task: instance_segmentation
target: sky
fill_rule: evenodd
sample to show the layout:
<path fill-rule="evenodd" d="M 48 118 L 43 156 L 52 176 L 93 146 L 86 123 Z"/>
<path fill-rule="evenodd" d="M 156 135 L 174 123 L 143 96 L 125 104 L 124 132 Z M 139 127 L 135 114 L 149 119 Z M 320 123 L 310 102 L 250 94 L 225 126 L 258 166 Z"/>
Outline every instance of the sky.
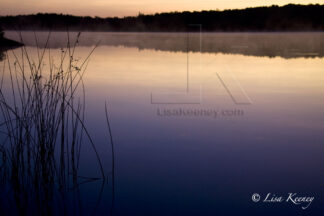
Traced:
<path fill-rule="evenodd" d="M 267 6 L 275 4 L 278 5 L 283 5 L 291 3 L 298 4 L 307 4 L 314 3 L 324 4 L 324 0 L 246 0 L 0 0 L 0 15 L 7 15 L 28 14 L 41 12 L 42 13 L 60 13 L 84 16 L 89 16 L 112 17 L 116 16 L 121 17 L 138 15 L 138 13 L 150 14 L 162 12 L 179 11 L 219 10 L 241 8 L 260 6 Z"/>

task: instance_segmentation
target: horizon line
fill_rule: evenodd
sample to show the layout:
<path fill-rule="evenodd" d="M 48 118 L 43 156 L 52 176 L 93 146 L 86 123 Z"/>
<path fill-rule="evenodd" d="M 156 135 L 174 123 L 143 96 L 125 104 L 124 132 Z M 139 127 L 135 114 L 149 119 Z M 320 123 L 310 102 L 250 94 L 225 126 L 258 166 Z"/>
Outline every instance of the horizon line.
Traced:
<path fill-rule="evenodd" d="M 50 12 L 46 12 L 28 13 L 24 14 L 8 15 L 10 14 L 4 15 L 0 15 L 0 17 L 7 17 L 28 16 L 37 15 L 39 14 L 46 15 L 46 14 L 71 16 L 78 17 L 84 17 L 99 18 L 103 19 L 112 18 L 119 18 L 119 19 L 136 17 L 143 16 L 151 16 L 163 14 L 176 13 L 183 13 L 187 12 L 192 13 L 199 12 L 197 13 L 204 12 L 223 12 L 227 11 L 244 10 L 249 9 L 264 8 L 279 7 L 283 7 L 291 5 L 298 6 L 312 6 L 316 5 L 320 6 L 324 6 L 324 2 L 323 4 L 316 3 L 304 4 L 300 4 L 288 3 L 290 4 L 281 5 L 281 6 L 277 4 L 251 7 L 238 8 L 226 9 L 218 10 L 220 9 L 201 10 L 197 10 L 171 11 L 165 12 L 147 13 L 143 13 L 139 11 L 137 15 L 119 16 L 109 16 L 105 17 L 101 16 L 79 15 L 69 14 L 70 13 Z"/>

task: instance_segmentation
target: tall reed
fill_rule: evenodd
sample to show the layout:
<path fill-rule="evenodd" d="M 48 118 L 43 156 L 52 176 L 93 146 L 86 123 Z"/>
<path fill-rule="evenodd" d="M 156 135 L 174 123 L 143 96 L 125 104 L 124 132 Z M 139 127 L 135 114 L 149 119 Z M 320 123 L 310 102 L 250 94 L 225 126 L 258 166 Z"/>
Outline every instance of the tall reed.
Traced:
<path fill-rule="evenodd" d="M 66 47 L 62 48 L 59 60 L 56 64 L 48 46 L 50 35 L 49 33 L 44 48 L 37 46 L 37 58 L 33 59 L 24 45 L 18 54 L 12 51 L 12 55 L 5 53 L 6 58 L 0 81 L 0 135 L 1 139 L 0 148 L 0 181 L 3 186 L 13 192 L 11 197 L 14 201 L 17 210 L 16 214 L 23 215 L 50 215 L 55 214 L 57 204 L 63 207 L 63 213 L 67 211 L 64 202 L 64 191 L 77 187 L 81 179 L 88 181 L 106 178 L 100 158 L 93 141 L 85 125 L 85 92 L 83 82 L 83 77 L 90 57 L 97 46 L 92 49 L 83 61 L 74 58 L 75 52 L 80 36 L 80 32 L 72 44 L 68 33 Z M 79 173 L 81 156 L 81 150 L 83 142 L 90 143 L 96 156 L 100 176 L 93 178 L 81 177 Z M 59 194 L 63 200 L 61 204 L 53 198 Z M 35 40 L 38 44 L 38 39 L 35 34 Z"/>

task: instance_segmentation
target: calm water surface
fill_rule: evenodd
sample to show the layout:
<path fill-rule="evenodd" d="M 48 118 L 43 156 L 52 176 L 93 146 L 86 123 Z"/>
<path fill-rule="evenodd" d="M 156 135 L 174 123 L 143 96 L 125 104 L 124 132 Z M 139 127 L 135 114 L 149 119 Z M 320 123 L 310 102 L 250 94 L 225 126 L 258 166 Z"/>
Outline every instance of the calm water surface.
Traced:
<path fill-rule="evenodd" d="M 84 58 L 99 40 L 99 45 L 92 55 L 83 80 L 86 91 L 86 124 L 98 148 L 106 170 L 110 169 L 111 152 L 108 140 L 104 106 L 107 100 L 115 146 L 115 195 L 113 215 L 180 215 L 241 215 L 243 211 L 254 215 L 313 215 L 323 211 L 324 191 L 324 33 L 224 33 L 211 34 L 121 33 L 83 33 L 75 57 Z M 88 183 L 81 187 L 81 199 L 85 213 L 97 206 L 96 215 L 110 215 L 112 185 L 105 186 L 98 205 L 101 183 Z M 315 201 L 304 211 L 301 206 L 290 203 L 270 204 L 251 201 L 252 194 L 259 193 L 263 199 L 268 192 L 285 197 L 290 191 L 303 196 L 315 196 Z M 85 145 L 81 169 L 84 175 L 98 175 L 98 170 L 92 168 L 95 163 L 93 152 Z M 52 55 L 59 57 L 61 47 L 66 45 L 67 33 L 52 32 L 49 46 Z M 34 32 L 23 32 L 22 37 L 31 56 L 36 58 L 37 51 Z M 39 47 L 44 47 L 47 33 L 36 32 Z M 6 36 L 13 39 L 20 39 L 16 32 L 6 32 Z M 71 33 L 69 37 L 74 38 L 77 33 Z M 20 49 L 12 50 L 19 55 Z"/>

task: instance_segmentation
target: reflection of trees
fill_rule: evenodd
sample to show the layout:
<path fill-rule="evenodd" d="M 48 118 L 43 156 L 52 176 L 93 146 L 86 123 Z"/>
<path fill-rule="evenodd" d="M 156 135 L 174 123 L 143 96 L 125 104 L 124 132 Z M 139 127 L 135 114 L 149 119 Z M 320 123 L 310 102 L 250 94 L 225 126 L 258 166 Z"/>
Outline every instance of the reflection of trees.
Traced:
<path fill-rule="evenodd" d="M 4 55 L 0 46 L 0 60 L 1 62 L 4 58 Z M 4 33 L 0 27 L 0 41 L 3 39 Z"/>
<path fill-rule="evenodd" d="M 134 47 L 140 49 L 150 49 L 163 51 L 180 52 L 194 52 L 213 53 L 238 54 L 252 56 L 260 56 L 273 57 L 278 56 L 286 58 L 308 57 L 312 57 L 316 56 L 320 57 L 324 56 L 324 33 L 202 33 L 200 38 L 200 33 L 109 33 L 83 33 L 78 43 L 82 46 L 95 46 L 99 40 L 101 45 L 114 46 Z M 57 48 L 64 47 L 66 43 L 66 33 L 55 32 L 55 37 L 53 37 L 49 44 L 50 48 Z M 23 32 L 24 43 L 29 46 L 36 46 L 34 39 L 34 34 L 29 32 Z M 36 34 L 39 38 L 38 45 L 45 46 L 47 32 L 40 32 Z M 9 37 L 19 41 L 18 34 L 11 33 Z M 78 33 L 70 33 L 72 35 Z"/>
<path fill-rule="evenodd" d="M 4 54 L 0 49 L 0 60 L 1 62 L 4 58 Z"/>
<path fill-rule="evenodd" d="M 0 61 L 2 61 L 5 57 L 4 52 L 7 50 L 19 47 L 23 45 L 24 44 L 11 40 L 10 40 L 4 37 L 4 33 L 0 28 Z"/>

